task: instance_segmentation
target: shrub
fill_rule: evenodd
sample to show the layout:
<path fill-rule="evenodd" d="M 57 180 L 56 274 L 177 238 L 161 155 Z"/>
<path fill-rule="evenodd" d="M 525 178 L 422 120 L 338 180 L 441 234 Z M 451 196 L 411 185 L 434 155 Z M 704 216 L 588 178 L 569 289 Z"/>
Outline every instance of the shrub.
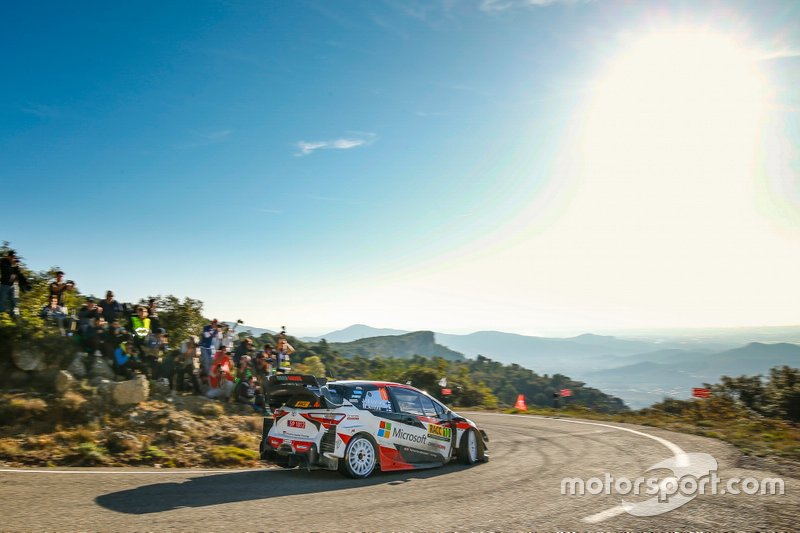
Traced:
<path fill-rule="evenodd" d="M 241 466 L 249 464 L 258 458 L 258 453 L 254 450 L 248 449 L 244 449 L 234 446 L 217 446 L 210 449 L 209 456 L 212 463 L 223 466 Z"/>

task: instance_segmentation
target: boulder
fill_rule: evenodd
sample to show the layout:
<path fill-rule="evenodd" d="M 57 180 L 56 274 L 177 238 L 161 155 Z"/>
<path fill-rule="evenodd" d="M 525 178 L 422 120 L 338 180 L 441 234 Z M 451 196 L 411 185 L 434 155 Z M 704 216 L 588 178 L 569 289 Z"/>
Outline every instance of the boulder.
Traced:
<path fill-rule="evenodd" d="M 69 390 L 74 386 L 77 381 L 71 373 L 65 370 L 60 370 L 55 378 L 54 387 L 57 393 L 62 394 Z"/>
<path fill-rule="evenodd" d="M 113 370 L 102 357 L 95 356 L 90 358 L 89 378 L 101 378 L 110 380 L 114 380 L 115 374 Z"/>
<path fill-rule="evenodd" d="M 26 347 L 17 349 L 12 353 L 12 360 L 17 368 L 24 371 L 39 371 L 43 370 L 47 367 L 46 362 L 46 357 L 44 353 L 35 349 Z"/>
<path fill-rule="evenodd" d="M 78 379 L 82 379 L 87 376 L 86 365 L 87 358 L 88 356 L 84 353 L 79 352 L 75 356 L 72 361 L 68 366 L 66 370 L 71 373 L 74 377 Z"/>
<path fill-rule="evenodd" d="M 126 453 L 135 453 L 140 451 L 142 447 L 141 441 L 134 435 L 122 432 L 113 432 L 108 437 L 106 441 L 106 447 L 110 452 L 115 454 Z"/>
<path fill-rule="evenodd" d="M 162 397 L 169 395 L 171 391 L 169 384 L 169 382 L 166 378 L 162 378 L 158 380 L 150 380 L 150 391 L 151 395 Z"/>
<path fill-rule="evenodd" d="M 149 395 L 149 383 L 146 377 L 142 375 L 136 375 L 133 379 L 115 384 L 112 390 L 112 398 L 115 404 L 120 405 L 128 405 L 137 404 L 146 400 Z"/>

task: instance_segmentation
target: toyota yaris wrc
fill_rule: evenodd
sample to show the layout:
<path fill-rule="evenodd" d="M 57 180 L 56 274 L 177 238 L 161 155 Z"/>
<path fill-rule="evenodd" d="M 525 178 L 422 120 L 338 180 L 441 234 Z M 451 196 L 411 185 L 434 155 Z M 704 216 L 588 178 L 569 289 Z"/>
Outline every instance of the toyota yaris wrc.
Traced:
<path fill-rule="evenodd" d="M 369 381 L 340 381 L 321 383 L 312 375 L 281 374 L 270 377 L 266 390 L 268 401 L 274 416 L 265 418 L 260 450 L 261 458 L 288 468 L 302 465 L 310 468 L 337 470 L 352 478 L 365 478 L 378 468 L 383 471 L 416 469 L 440 466 L 455 458 L 466 465 L 488 460 L 486 444 L 489 438 L 473 422 L 455 413 L 429 395 L 410 386 L 396 383 Z"/>

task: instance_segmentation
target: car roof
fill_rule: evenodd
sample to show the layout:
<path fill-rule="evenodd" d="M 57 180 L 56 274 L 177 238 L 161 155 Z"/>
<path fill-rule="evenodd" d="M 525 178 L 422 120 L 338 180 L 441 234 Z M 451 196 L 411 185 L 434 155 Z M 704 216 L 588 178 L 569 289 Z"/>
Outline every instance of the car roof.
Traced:
<path fill-rule="evenodd" d="M 373 385 L 379 387 L 393 387 L 404 388 L 417 391 L 422 392 L 421 390 L 409 385 L 392 382 L 382 381 L 356 380 L 339 380 L 335 381 L 328 382 L 328 385 L 338 384 L 349 385 Z"/>

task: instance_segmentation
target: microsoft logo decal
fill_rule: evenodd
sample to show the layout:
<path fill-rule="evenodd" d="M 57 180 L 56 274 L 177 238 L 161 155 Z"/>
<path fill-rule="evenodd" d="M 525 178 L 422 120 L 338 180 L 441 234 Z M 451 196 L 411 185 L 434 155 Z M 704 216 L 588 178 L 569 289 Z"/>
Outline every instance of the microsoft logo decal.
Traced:
<path fill-rule="evenodd" d="M 383 421 L 381 421 L 379 425 L 379 429 L 378 430 L 377 435 L 382 438 L 389 438 L 391 434 L 391 423 Z"/>

